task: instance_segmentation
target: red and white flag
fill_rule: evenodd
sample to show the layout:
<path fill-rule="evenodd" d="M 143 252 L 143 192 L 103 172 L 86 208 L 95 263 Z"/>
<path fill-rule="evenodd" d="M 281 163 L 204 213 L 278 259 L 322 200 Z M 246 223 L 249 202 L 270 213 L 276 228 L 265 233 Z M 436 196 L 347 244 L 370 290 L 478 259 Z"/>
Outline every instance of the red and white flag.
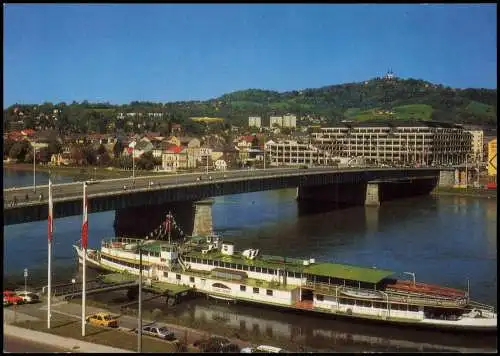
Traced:
<path fill-rule="evenodd" d="M 50 178 L 49 180 L 49 191 L 48 210 L 48 241 L 51 242 L 53 234 L 53 210 L 52 191 L 52 184 Z"/>
<path fill-rule="evenodd" d="M 83 249 L 87 249 L 88 239 L 88 223 L 87 206 L 88 206 L 86 190 L 86 185 L 84 182 L 83 187 L 83 222 L 82 226 L 81 239 L 82 247 Z"/>
<path fill-rule="evenodd" d="M 166 216 L 165 227 L 166 231 L 169 232 L 171 231 L 171 215 L 170 213 Z"/>

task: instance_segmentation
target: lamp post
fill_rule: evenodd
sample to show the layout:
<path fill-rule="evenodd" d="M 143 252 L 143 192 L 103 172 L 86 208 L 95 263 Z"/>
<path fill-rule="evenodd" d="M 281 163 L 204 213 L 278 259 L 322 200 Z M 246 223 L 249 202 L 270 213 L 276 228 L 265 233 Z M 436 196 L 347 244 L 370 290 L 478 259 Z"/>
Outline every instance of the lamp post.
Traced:
<path fill-rule="evenodd" d="M 141 353 L 142 351 L 142 242 L 138 244 L 139 250 L 139 279 L 138 286 L 139 290 L 138 295 L 138 352 Z"/>
<path fill-rule="evenodd" d="M 411 272 L 403 272 L 404 274 L 411 275 L 413 278 L 413 284 L 415 287 L 416 283 L 415 273 Z"/>
<path fill-rule="evenodd" d="M 25 289 L 25 294 L 27 291 L 27 284 L 28 270 L 26 267 L 24 270 Z"/>
<path fill-rule="evenodd" d="M 75 287 L 76 279 L 73 278 L 71 281 L 72 283 L 72 288 L 73 286 L 72 291 L 72 300 L 74 297 L 74 291 Z"/>
<path fill-rule="evenodd" d="M 36 192 L 36 162 L 35 164 L 36 156 L 36 146 L 32 144 L 33 150 L 33 192 Z"/>

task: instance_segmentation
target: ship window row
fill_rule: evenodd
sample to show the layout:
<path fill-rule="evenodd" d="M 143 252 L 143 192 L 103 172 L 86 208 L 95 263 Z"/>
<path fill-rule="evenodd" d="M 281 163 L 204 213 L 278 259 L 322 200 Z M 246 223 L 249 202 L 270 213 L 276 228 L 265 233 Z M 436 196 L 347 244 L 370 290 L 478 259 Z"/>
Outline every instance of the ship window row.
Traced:
<path fill-rule="evenodd" d="M 102 259 L 115 263 L 131 268 L 139 269 L 139 263 L 134 263 L 123 261 L 124 260 L 114 258 L 109 256 L 101 255 L 101 259 Z M 143 271 L 148 271 L 150 268 L 150 266 L 147 266 L 143 264 L 142 267 Z"/>
<path fill-rule="evenodd" d="M 254 272 L 267 274 L 276 275 L 277 271 L 276 269 L 261 267 L 251 266 L 233 263 L 226 262 L 215 260 L 205 259 L 190 257 L 185 257 L 184 260 L 188 263 L 196 263 L 218 267 L 234 269 L 238 270 Z M 301 278 L 301 273 L 291 271 L 287 271 L 287 276 L 293 278 Z"/>
<path fill-rule="evenodd" d="M 339 298 L 339 303 L 346 305 L 365 307 L 370 307 L 387 310 L 387 302 L 376 302 L 361 300 L 357 300 L 346 298 Z M 390 303 L 390 309 L 396 311 L 396 310 L 405 311 L 418 312 L 419 308 L 415 305 L 401 304 Z M 317 297 L 318 302 L 324 300 L 319 298 L 319 294 Z M 324 297 L 321 295 L 322 299 Z"/>

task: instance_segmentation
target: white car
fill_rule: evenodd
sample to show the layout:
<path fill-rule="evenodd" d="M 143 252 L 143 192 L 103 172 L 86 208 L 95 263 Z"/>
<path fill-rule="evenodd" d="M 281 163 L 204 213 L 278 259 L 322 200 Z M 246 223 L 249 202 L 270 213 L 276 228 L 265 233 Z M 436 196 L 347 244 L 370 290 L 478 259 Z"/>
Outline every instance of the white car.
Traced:
<path fill-rule="evenodd" d="M 284 349 L 277 347 L 266 345 L 258 345 L 260 346 L 252 347 L 246 347 L 242 349 L 241 348 L 241 353 L 287 353 Z"/>
<path fill-rule="evenodd" d="M 27 291 L 16 291 L 16 295 L 17 295 L 23 299 L 25 303 L 35 303 L 40 301 L 40 300 L 39 296 L 35 293 Z"/>
<path fill-rule="evenodd" d="M 143 326 L 142 330 L 142 334 L 145 335 L 157 337 L 167 340 L 175 340 L 175 336 L 173 332 L 167 329 L 166 327 L 158 325 L 146 325 L 148 326 Z"/>

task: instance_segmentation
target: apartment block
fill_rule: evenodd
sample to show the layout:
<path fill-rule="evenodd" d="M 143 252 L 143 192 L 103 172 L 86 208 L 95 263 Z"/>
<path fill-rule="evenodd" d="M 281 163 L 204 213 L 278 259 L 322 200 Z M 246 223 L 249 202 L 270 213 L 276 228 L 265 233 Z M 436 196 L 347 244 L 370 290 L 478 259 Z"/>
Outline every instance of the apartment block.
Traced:
<path fill-rule="evenodd" d="M 252 116 L 254 117 L 249 117 L 249 122 L 248 126 L 251 127 L 255 127 L 260 128 L 261 126 L 261 117 L 259 116 Z"/>

